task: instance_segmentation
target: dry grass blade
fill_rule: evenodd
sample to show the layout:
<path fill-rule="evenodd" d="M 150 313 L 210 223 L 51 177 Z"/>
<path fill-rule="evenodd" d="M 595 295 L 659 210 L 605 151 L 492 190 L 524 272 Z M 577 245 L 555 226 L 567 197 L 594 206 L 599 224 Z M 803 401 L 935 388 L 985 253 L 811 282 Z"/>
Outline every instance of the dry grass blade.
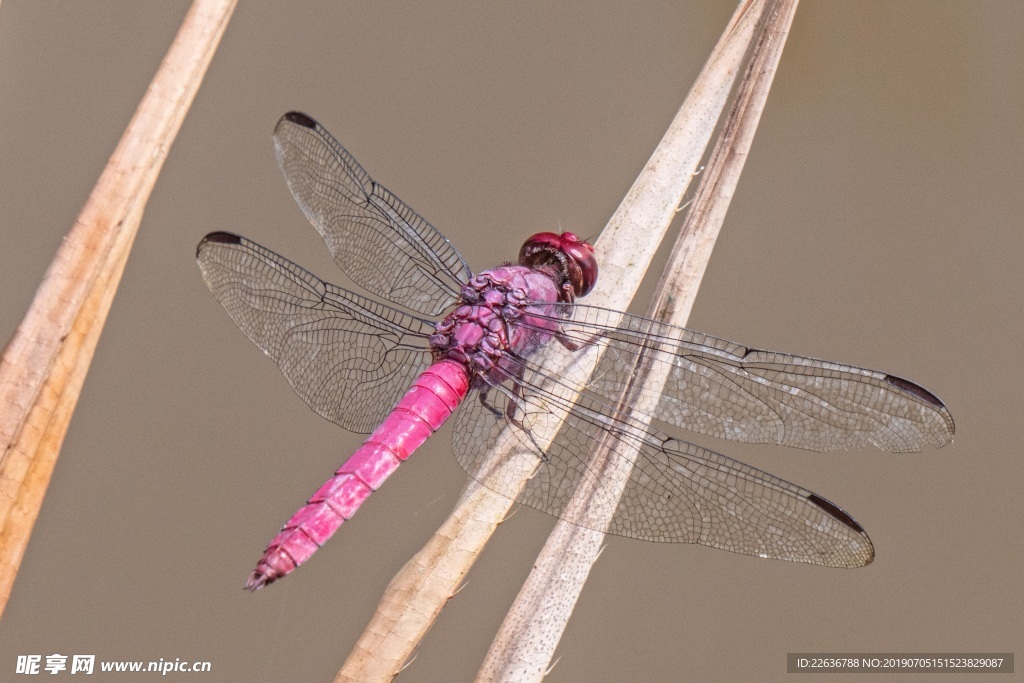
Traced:
<path fill-rule="evenodd" d="M 588 304 L 618 309 L 626 309 L 666 231 L 704 153 L 747 51 L 765 3 L 756 1 L 741 3 L 671 126 L 595 245 L 602 273 L 596 289 L 588 297 Z M 422 551 L 412 558 L 390 583 L 376 613 L 337 676 L 336 681 L 367 681 L 390 680 L 401 668 L 464 577 L 491 534 L 510 509 L 512 502 L 471 481 L 455 510 Z"/>
<path fill-rule="evenodd" d="M 139 224 L 144 207 L 173 140 L 190 105 L 234 7 L 234 0 L 196 0 L 152 83 L 87 202 L 44 277 L 31 306 L 0 359 L 0 612 L 7 602 L 81 388 Z"/>
<path fill-rule="evenodd" d="M 649 311 L 649 316 L 681 326 L 685 325 L 713 247 L 745 161 L 796 7 L 796 0 L 782 0 L 771 4 L 763 20 L 737 97 L 722 132 Z M 547 673 L 555 649 L 590 570 L 599 555 L 604 534 L 560 520 L 548 540 L 502 626 L 483 665 L 478 680 L 495 681 L 540 680 Z M 606 527 L 614 510 L 597 510 L 593 502 L 602 498 L 618 499 L 627 482 L 629 473 L 618 467 L 607 467 L 612 451 L 620 455 L 631 449 L 609 434 L 607 443 L 593 455 L 588 468 L 601 474 L 599 487 L 580 486 L 568 508 L 571 514 L 583 515 L 592 525 L 597 514 L 602 515 Z M 667 373 L 655 371 L 640 359 L 635 375 L 652 394 L 659 394 Z M 637 405 L 637 395 L 627 390 L 619 405 L 624 412 Z"/>

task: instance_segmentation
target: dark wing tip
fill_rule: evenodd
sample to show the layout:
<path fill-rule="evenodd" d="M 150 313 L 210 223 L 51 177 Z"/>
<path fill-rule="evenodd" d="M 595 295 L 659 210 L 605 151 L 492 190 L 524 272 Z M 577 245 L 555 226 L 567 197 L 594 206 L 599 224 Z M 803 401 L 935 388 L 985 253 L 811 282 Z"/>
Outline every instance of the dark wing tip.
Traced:
<path fill-rule="evenodd" d="M 208 233 L 197 246 L 196 253 L 197 259 L 205 245 L 209 243 L 234 244 L 241 244 L 242 237 L 232 233 L 220 231 Z"/>
<path fill-rule="evenodd" d="M 839 507 L 830 501 L 815 494 L 811 493 L 808 500 L 826 512 L 832 517 L 855 531 L 861 533 L 865 533 L 863 527 L 851 516 Z"/>
<path fill-rule="evenodd" d="M 932 405 L 937 408 L 944 409 L 945 406 L 940 399 L 923 387 L 915 383 L 897 376 L 890 375 L 886 375 L 885 379 L 891 385 L 906 393 L 910 394 Z"/>
<path fill-rule="evenodd" d="M 282 116 L 281 120 L 278 125 L 282 122 L 286 121 L 312 129 L 317 127 L 317 122 L 305 113 L 295 111 L 291 111 Z"/>
<path fill-rule="evenodd" d="M 830 516 L 862 536 L 865 547 L 859 549 L 856 561 L 844 565 L 848 567 L 866 566 L 872 562 L 875 556 L 874 547 L 863 528 L 856 520 L 842 509 L 830 501 L 812 492 L 808 497 L 808 501 L 814 504 Z"/>

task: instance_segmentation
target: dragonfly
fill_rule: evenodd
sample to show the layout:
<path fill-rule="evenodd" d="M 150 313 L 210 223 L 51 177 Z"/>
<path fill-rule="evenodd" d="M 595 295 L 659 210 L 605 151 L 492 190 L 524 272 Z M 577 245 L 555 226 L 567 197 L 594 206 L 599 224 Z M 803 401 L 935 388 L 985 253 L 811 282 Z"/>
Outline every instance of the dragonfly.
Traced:
<path fill-rule="evenodd" d="M 197 246 L 197 261 L 208 287 L 242 332 L 278 365 L 292 388 L 316 413 L 350 431 L 371 435 L 286 523 L 268 545 L 244 587 L 255 591 L 301 566 L 417 448 L 454 413 L 453 453 L 467 473 L 498 494 L 584 527 L 648 541 L 695 543 L 749 555 L 837 567 L 859 567 L 873 561 L 874 547 L 861 525 L 838 505 L 800 486 L 659 430 L 652 421 L 717 438 L 827 451 L 872 445 L 892 452 L 913 452 L 951 442 L 955 422 L 943 402 L 920 385 L 897 376 L 850 365 L 752 348 L 672 325 L 576 302 L 593 288 L 599 271 L 592 246 L 572 233 L 539 233 L 526 240 L 518 261 L 474 274 L 443 234 L 378 182 L 317 122 L 304 113 L 290 112 L 282 117 L 273 132 L 277 160 L 293 196 L 343 272 L 375 299 L 328 283 L 267 248 L 230 232 L 210 232 Z M 609 523 L 572 515 L 568 504 L 579 482 L 597 477 L 588 458 L 611 433 L 617 437 L 609 465 L 627 476 L 621 498 L 605 501 Z M 641 361 L 661 369 L 666 380 L 659 390 L 640 389 L 642 400 L 624 411 L 621 400 Z M 495 478 L 488 454 L 498 452 L 530 455 L 531 470 Z M 553 349 L 569 358 L 556 368 L 546 363 Z"/>

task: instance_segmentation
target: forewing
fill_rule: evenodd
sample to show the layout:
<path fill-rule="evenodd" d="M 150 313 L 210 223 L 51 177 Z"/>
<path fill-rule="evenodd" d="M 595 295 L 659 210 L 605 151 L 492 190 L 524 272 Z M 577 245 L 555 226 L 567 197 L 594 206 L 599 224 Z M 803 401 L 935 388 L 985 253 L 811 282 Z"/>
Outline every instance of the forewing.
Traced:
<path fill-rule="evenodd" d="M 645 402 L 656 419 L 703 434 L 742 442 L 773 443 L 819 451 L 855 448 L 871 444 L 888 451 L 906 452 L 944 445 L 953 439 L 954 423 L 948 410 L 937 397 L 913 382 L 889 374 L 828 361 L 749 348 L 708 335 L 626 314 L 614 328 L 607 323 L 617 313 L 599 308 L 576 305 L 563 308 L 562 329 L 566 338 L 574 343 L 601 347 L 604 353 L 593 378 L 572 378 L 586 383 L 587 388 L 613 404 L 631 381 L 639 353 L 645 353 L 654 363 L 669 364 L 668 380 L 659 396 L 648 392 Z"/>
<path fill-rule="evenodd" d="M 457 252 L 440 232 L 385 188 L 374 181 L 347 151 L 319 124 L 305 114 L 290 112 L 281 118 L 275 129 L 274 138 L 279 165 L 298 204 L 325 241 L 337 265 L 354 281 L 371 293 L 426 315 L 438 315 L 456 301 L 461 285 L 470 278 L 470 270 Z"/>
<path fill-rule="evenodd" d="M 242 332 L 279 365 L 292 388 L 316 413 L 354 432 L 367 433 L 377 426 L 430 361 L 426 337 L 433 331 L 430 323 L 322 281 L 314 275 L 260 245 L 230 233 L 218 232 L 207 235 L 197 247 L 197 260 L 209 288 Z"/>
<path fill-rule="evenodd" d="M 584 527 L 648 541 L 696 543 L 750 555 L 837 567 L 859 567 L 873 560 L 873 547 L 867 535 L 856 521 L 837 506 L 810 491 L 729 458 L 659 432 L 628 416 L 615 419 L 600 397 L 584 391 L 548 448 L 541 450 L 532 435 L 556 420 L 553 410 L 563 410 L 577 398 L 569 384 L 547 382 L 548 391 L 540 392 L 534 382 L 542 378 L 527 370 L 519 396 L 508 384 L 505 393 L 492 388 L 486 395 L 487 406 L 473 396 L 465 402 L 456 419 L 455 451 L 458 461 L 469 474 L 502 495 Z M 615 510 L 608 528 L 586 516 L 568 512 L 567 505 L 581 482 L 606 482 L 610 470 L 629 476 L 621 498 L 599 486 L 594 504 L 598 510 Z M 496 448 L 512 455 L 520 453 L 533 454 L 540 464 L 531 476 L 527 465 L 503 479 L 494 479 L 485 454 Z M 608 434 L 614 434 L 619 441 L 601 470 L 592 470 L 591 460 Z M 636 467 L 626 453 L 636 449 Z"/>

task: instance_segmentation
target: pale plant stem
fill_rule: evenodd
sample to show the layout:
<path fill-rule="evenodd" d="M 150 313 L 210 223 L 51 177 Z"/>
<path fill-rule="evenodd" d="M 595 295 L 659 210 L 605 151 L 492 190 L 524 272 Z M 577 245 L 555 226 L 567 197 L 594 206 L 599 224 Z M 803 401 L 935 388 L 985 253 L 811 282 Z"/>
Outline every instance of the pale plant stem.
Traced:
<path fill-rule="evenodd" d="M 592 305 L 625 310 L 643 278 L 646 267 L 663 239 L 711 138 L 748 49 L 765 4 L 762 0 L 747 0 L 741 3 L 671 126 L 595 245 L 602 272 L 597 286 L 586 301 Z M 514 503 L 471 480 L 455 510 L 423 550 L 413 557 L 390 583 L 372 619 L 334 681 L 389 681 L 400 669 L 455 591 L 485 544 Z M 492 454 L 495 467 L 521 470 L 522 465 L 500 452 Z M 552 344 L 551 362 L 567 361 Z M 535 443 L 544 444 L 544 435 L 534 434 Z"/>
<path fill-rule="evenodd" d="M 772 1 L 761 25 L 737 97 L 708 164 L 649 311 L 650 317 L 684 327 L 756 130 L 797 4 L 796 0 Z M 538 681 L 549 671 L 554 651 L 594 563 L 600 553 L 605 534 L 560 520 L 535 562 L 534 567 L 500 629 L 477 677 L 481 681 Z M 615 511 L 599 501 L 619 499 L 630 475 L 624 468 L 609 466 L 612 451 L 621 457 L 633 448 L 610 434 L 588 463 L 590 471 L 600 473 L 591 487 L 584 480 L 567 507 L 568 518 L 587 518 L 588 526 L 608 526 Z M 665 364 L 652 364 L 642 357 L 637 362 L 633 385 L 625 390 L 617 409 L 631 415 L 631 421 L 645 420 L 655 406 L 642 406 L 640 395 L 659 396 L 669 369 Z"/>
<path fill-rule="evenodd" d="M 150 193 L 175 136 L 199 86 L 234 7 L 236 0 L 196 0 L 111 158 L 46 273 L 25 316 L 0 357 L 0 612 L 6 605 L 64 437 Z"/>

